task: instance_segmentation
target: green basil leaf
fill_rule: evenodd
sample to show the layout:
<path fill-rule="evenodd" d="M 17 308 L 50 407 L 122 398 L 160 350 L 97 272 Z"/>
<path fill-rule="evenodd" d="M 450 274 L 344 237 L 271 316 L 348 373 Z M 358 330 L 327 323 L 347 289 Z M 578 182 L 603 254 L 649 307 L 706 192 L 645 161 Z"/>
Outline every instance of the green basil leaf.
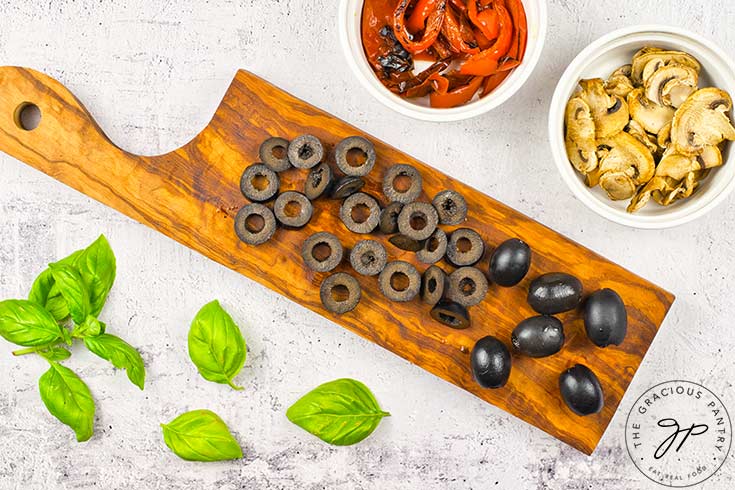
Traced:
<path fill-rule="evenodd" d="M 361 441 L 370 435 L 378 426 L 382 418 L 391 414 L 381 410 L 375 397 L 363 383 L 352 379 L 338 379 L 319 386 L 302 397 L 287 410 L 287 417 L 293 423 L 328 443 L 340 446 L 351 445 Z"/>
<path fill-rule="evenodd" d="M 241 370 L 246 359 L 246 346 L 240 330 L 231 317 L 216 300 L 207 304 L 198 312 L 191 325 L 188 336 L 188 348 L 190 357 L 201 375 L 207 380 L 228 385 L 237 390 L 241 391 L 242 387 L 235 385 L 232 380 Z"/>
<path fill-rule="evenodd" d="M 43 357 L 49 361 L 62 361 L 67 359 L 71 356 L 71 352 L 65 348 L 60 346 L 53 346 L 37 350 L 37 354 Z"/>
<path fill-rule="evenodd" d="M 75 432 L 77 441 L 82 442 L 87 440 L 92 436 L 95 410 L 95 405 L 88 387 L 73 371 L 55 362 L 51 362 L 50 369 L 39 378 L 39 388 L 41 397 L 49 412 L 62 422 L 72 428 Z"/>
<path fill-rule="evenodd" d="M 0 335 L 10 342 L 23 346 L 35 347 L 53 343 L 63 338 L 63 330 L 52 316 L 42 306 L 27 300 L 5 300 L 0 303 Z"/>
<path fill-rule="evenodd" d="M 76 259 L 75 264 L 88 288 L 91 306 L 90 315 L 99 316 L 114 282 L 116 274 L 116 260 L 113 252 L 105 236 L 101 235 L 98 239 L 83 251 Z"/>
<path fill-rule="evenodd" d="M 102 358 L 109 361 L 118 369 L 125 369 L 128 377 L 130 381 L 142 390 L 144 389 L 145 373 L 145 369 L 143 361 L 138 351 L 123 340 L 113 335 L 104 333 L 97 336 L 87 337 L 84 338 L 85 346 L 92 352 Z"/>
<path fill-rule="evenodd" d="M 194 410 L 181 415 L 168 424 L 161 424 L 165 443 L 173 452 L 183 459 L 193 461 L 219 461 L 243 458 L 241 447 L 231 434 L 227 426 L 218 415 L 208 410 Z"/>
<path fill-rule="evenodd" d="M 83 323 L 91 311 L 90 294 L 80 273 L 73 267 L 69 265 L 50 264 L 49 267 L 55 283 L 67 304 L 69 312 L 75 323 Z"/>
<path fill-rule="evenodd" d="M 69 316 L 68 308 L 66 302 L 55 284 L 51 271 L 47 268 L 36 278 L 29 293 L 28 299 L 46 308 L 58 322 L 64 320 Z M 56 263 L 60 265 L 73 265 L 78 256 L 84 251 L 78 250 Z"/>
<path fill-rule="evenodd" d="M 76 338 L 94 337 L 105 333 L 106 329 L 106 324 L 100 321 L 92 315 L 88 315 L 84 322 L 80 324 L 76 324 L 72 334 Z"/>

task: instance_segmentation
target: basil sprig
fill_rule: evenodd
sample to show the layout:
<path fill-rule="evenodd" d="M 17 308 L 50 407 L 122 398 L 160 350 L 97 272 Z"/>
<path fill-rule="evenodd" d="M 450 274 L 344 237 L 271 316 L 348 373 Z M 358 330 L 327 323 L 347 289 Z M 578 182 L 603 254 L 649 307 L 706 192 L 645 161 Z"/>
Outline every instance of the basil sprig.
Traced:
<path fill-rule="evenodd" d="M 193 461 L 219 461 L 243 458 L 242 449 L 230 432 L 227 426 L 221 418 L 213 412 L 208 410 L 195 410 L 180 415 L 168 424 L 161 424 L 165 443 L 173 452 L 183 459 Z"/>
<path fill-rule="evenodd" d="M 233 379 L 243 367 L 247 355 L 246 345 L 240 330 L 231 317 L 216 300 L 207 304 L 198 312 L 191 325 L 188 336 L 188 349 L 190 357 L 201 375 L 206 379 L 217 383 L 226 384 L 237 390 L 242 390 L 242 387 L 235 385 Z"/>
<path fill-rule="evenodd" d="M 105 333 L 106 325 L 98 319 L 115 279 L 116 271 L 116 260 L 108 241 L 101 235 L 94 243 L 48 266 L 34 281 L 27 300 L 7 300 L 0 302 L 0 336 L 11 342 L 27 348 L 13 352 L 14 355 L 38 354 L 49 362 L 51 368 L 38 380 L 41 398 L 51 414 L 74 430 L 78 441 L 86 441 L 92 436 L 95 405 L 88 387 L 74 372 L 58 363 L 69 358 L 72 354 L 64 345 L 72 345 L 73 339 L 81 339 L 89 350 L 118 368 L 125 369 L 131 382 L 143 390 L 145 379 L 145 368 L 140 353 L 119 337 Z"/>
<path fill-rule="evenodd" d="M 390 416 L 390 413 L 381 410 L 377 401 L 369 389 L 362 383 L 353 379 L 344 378 L 322 384 L 302 397 L 287 410 L 287 418 L 293 423 L 330 444 L 341 446 L 351 445 L 359 442 L 366 438 L 376 429 L 383 417 Z"/>

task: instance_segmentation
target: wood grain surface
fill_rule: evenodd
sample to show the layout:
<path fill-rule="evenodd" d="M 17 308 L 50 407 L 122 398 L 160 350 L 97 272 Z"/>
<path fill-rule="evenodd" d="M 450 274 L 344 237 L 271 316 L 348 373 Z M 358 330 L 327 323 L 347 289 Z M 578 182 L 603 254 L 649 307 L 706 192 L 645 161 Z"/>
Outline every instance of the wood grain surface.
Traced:
<path fill-rule="evenodd" d="M 301 244 L 310 233 L 329 230 L 339 236 L 346 249 L 365 237 L 349 232 L 338 219 L 339 201 L 316 200 L 312 221 L 302 230 L 279 229 L 272 240 L 257 248 L 240 243 L 233 230 L 233 217 L 246 202 L 238 187 L 243 168 L 258 160 L 258 145 L 270 135 L 291 138 L 308 132 L 321 138 L 330 154 L 339 139 L 364 132 L 290 95 L 248 72 L 239 71 L 209 125 L 189 143 L 174 152 L 154 157 L 136 156 L 118 148 L 106 137 L 80 102 L 59 82 L 37 71 L 15 67 L 4 67 L 0 69 L 0 150 L 264 285 L 539 428 L 590 455 L 598 443 L 674 299 L 671 294 L 525 216 L 372 137 L 379 158 L 364 190 L 386 203 L 379 186 L 385 169 L 394 163 L 409 163 L 421 171 L 425 187 L 420 200 L 429 201 L 439 190 L 454 189 L 464 195 L 470 207 L 466 226 L 477 230 L 486 241 L 487 251 L 478 267 L 486 271 L 491 250 L 506 238 L 517 237 L 527 242 L 533 250 L 532 268 L 524 281 L 514 288 L 491 287 L 487 300 L 471 309 L 472 327 L 466 330 L 454 330 L 431 320 L 428 307 L 417 300 L 406 303 L 389 303 L 378 290 L 376 278 L 358 277 L 363 290 L 361 303 L 355 310 L 339 317 L 326 312 L 319 301 L 319 285 L 326 275 L 305 270 L 300 255 Z M 626 303 L 629 317 L 628 335 L 622 346 L 599 349 L 587 340 L 579 310 L 562 314 L 567 340 L 563 351 L 553 357 L 536 359 L 513 355 L 513 366 L 508 385 L 498 390 L 481 389 L 472 379 L 468 357 L 476 339 L 493 334 L 510 345 L 510 333 L 517 323 L 534 314 L 526 302 L 528 283 L 540 273 L 566 271 L 582 279 L 587 294 L 605 286 L 618 291 Z M 599 376 L 605 395 L 605 406 L 599 415 L 576 417 L 563 403 L 558 390 L 558 374 L 577 362 L 587 365 Z M 26 132 L 18 123 L 17 110 L 26 103 L 36 104 L 43 113 L 39 127 Z M 372 236 L 386 245 L 390 260 L 399 259 L 414 263 L 422 272 L 425 268 L 413 255 L 389 244 L 385 235 Z M 306 172 L 293 169 L 281 174 L 281 190 L 301 190 Z M 336 271 L 351 272 L 347 260 Z"/>

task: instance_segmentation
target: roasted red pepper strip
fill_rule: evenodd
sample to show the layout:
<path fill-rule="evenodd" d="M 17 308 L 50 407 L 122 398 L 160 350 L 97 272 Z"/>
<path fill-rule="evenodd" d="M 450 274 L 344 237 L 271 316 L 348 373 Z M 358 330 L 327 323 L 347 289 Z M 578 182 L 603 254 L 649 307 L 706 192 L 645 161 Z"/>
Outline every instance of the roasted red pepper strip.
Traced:
<path fill-rule="evenodd" d="M 489 76 L 497 71 L 498 63 L 501 58 L 507 54 L 511 44 L 513 29 L 512 19 L 506 8 L 498 2 L 493 5 L 497 11 L 500 24 L 500 33 L 494 44 L 489 48 L 484 50 L 468 59 L 460 68 L 459 72 L 463 74 L 481 76 Z"/>
<path fill-rule="evenodd" d="M 482 89 L 480 97 L 484 97 L 496 89 L 509 75 L 511 71 L 505 71 L 496 73 L 485 78 Z"/>
<path fill-rule="evenodd" d="M 520 65 L 521 61 L 512 58 L 508 58 L 503 61 L 499 64 L 497 68 L 497 72 L 502 72 L 511 70 L 515 68 Z"/>
<path fill-rule="evenodd" d="M 466 7 L 465 0 L 450 0 L 451 5 L 453 5 L 458 11 L 463 12 L 465 11 Z"/>
<path fill-rule="evenodd" d="M 514 26 L 514 31 L 511 48 L 510 47 L 509 56 L 518 60 L 522 60 L 525 53 L 527 41 L 527 21 L 524 8 L 520 0 L 505 0 L 505 4 L 511 16 Z"/>
<path fill-rule="evenodd" d="M 446 0 L 439 0 L 436 4 L 434 9 L 429 13 L 423 35 L 419 41 L 414 41 L 405 24 L 405 12 L 411 0 L 400 0 L 393 14 L 393 30 L 396 38 L 406 50 L 412 53 L 416 53 L 426 50 L 435 42 L 439 35 L 445 17 L 446 5 Z"/>
<path fill-rule="evenodd" d="M 406 22 L 406 26 L 411 33 L 417 33 L 423 30 L 425 26 L 427 18 L 432 11 L 435 10 L 437 3 L 438 5 L 439 0 L 418 0 L 411 14 Z"/>
<path fill-rule="evenodd" d="M 462 34 L 460 23 L 451 7 L 446 9 L 444 21 L 442 27 L 442 33 L 449 44 L 452 50 L 458 53 L 475 54 L 479 53 L 481 51 L 476 47 L 472 46 L 465 41 Z"/>
<path fill-rule="evenodd" d="M 470 20 L 483 34 L 487 39 L 494 39 L 498 37 L 500 28 L 497 10 L 489 8 L 478 12 L 477 4 L 477 0 L 468 0 L 466 11 Z"/>
<path fill-rule="evenodd" d="M 455 107 L 469 102 L 481 86 L 483 82 L 483 77 L 478 76 L 473 78 L 470 83 L 448 92 L 445 94 L 434 92 L 430 94 L 430 106 L 436 108 L 446 108 Z"/>

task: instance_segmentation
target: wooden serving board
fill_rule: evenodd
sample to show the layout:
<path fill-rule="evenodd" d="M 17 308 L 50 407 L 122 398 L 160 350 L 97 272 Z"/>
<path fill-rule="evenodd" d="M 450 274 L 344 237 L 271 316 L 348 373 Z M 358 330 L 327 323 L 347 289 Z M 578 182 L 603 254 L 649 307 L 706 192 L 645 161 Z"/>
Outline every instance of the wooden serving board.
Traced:
<path fill-rule="evenodd" d="M 137 156 L 118 148 L 106 137 L 79 101 L 59 82 L 37 71 L 15 67 L 4 67 L 0 69 L 0 150 L 137 220 L 393 352 L 432 373 L 509 412 L 588 454 L 596 447 L 674 299 L 673 295 L 474 189 L 443 174 L 329 114 L 302 101 L 246 71 L 239 70 L 209 125 L 188 144 L 168 154 L 153 157 Z M 233 216 L 247 202 L 238 189 L 243 168 L 258 160 L 258 145 L 270 135 L 291 138 L 308 132 L 320 138 L 330 151 L 340 139 L 354 134 L 368 136 L 375 144 L 379 158 L 364 190 L 386 203 L 379 186 L 386 167 L 397 162 L 413 164 L 423 174 L 423 200 L 429 200 L 442 189 L 454 189 L 464 195 L 469 205 L 468 225 L 485 238 L 488 251 L 478 267 L 487 270 L 490 251 L 501 242 L 514 236 L 526 241 L 533 250 L 532 267 L 525 281 L 513 288 L 491 287 L 487 300 L 471 309 L 472 325 L 468 330 L 454 330 L 430 319 L 429 307 L 417 300 L 406 303 L 389 303 L 378 290 L 376 278 L 358 277 L 363 289 L 362 301 L 354 311 L 338 317 L 324 310 L 319 298 L 319 285 L 326 275 L 305 270 L 299 253 L 305 237 L 323 229 L 335 233 L 347 248 L 363 237 L 349 232 L 338 219 L 339 201 L 316 200 L 313 220 L 301 231 L 279 229 L 272 240 L 257 248 L 240 243 L 233 230 Z M 492 333 L 510 345 L 510 333 L 517 323 L 534 314 L 525 301 L 530 279 L 552 270 L 568 272 L 581 279 L 587 293 L 606 286 L 617 291 L 626 302 L 629 318 L 628 336 L 622 346 L 598 349 L 586 338 L 580 312 L 561 314 L 567 337 L 565 348 L 552 358 L 536 359 L 515 355 L 508 385 L 498 390 L 481 389 L 473 380 L 468 356 L 477 339 Z M 599 415 L 576 417 L 564 404 L 558 392 L 558 374 L 575 363 L 584 363 L 599 376 L 605 395 L 605 407 Z M 16 112 L 25 103 L 37 104 L 43 114 L 39 126 L 30 132 L 21 128 Z M 306 172 L 293 169 L 281 175 L 281 190 L 301 189 Z M 385 236 L 375 235 L 387 248 L 390 259 L 408 260 L 424 270 L 411 253 L 402 251 L 390 244 Z M 351 272 L 347 260 L 337 270 Z"/>

